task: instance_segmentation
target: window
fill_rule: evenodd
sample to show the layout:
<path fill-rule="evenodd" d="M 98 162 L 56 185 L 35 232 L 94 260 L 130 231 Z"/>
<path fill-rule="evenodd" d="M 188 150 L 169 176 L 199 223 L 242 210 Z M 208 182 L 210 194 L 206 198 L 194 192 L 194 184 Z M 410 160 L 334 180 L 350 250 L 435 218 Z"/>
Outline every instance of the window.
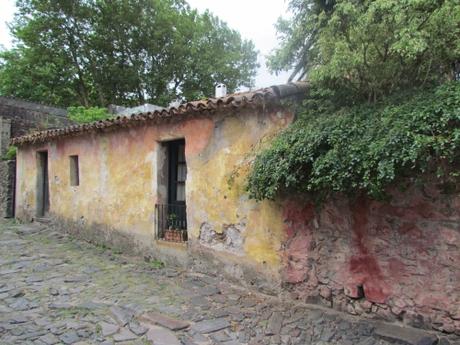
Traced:
<path fill-rule="evenodd" d="M 166 192 L 160 200 L 168 203 L 159 203 L 155 205 L 156 219 L 156 238 L 167 241 L 180 242 L 187 242 L 187 236 L 186 197 L 186 189 L 187 167 L 185 153 L 185 139 L 170 141 L 161 144 L 163 154 L 161 156 L 164 161 L 163 171 L 160 175 L 161 180 L 161 189 L 164 188 Z"/>
<path fill-rule="evenodd" d="M 41 151 L 37 153 L 37 200 L 37 216 L 40 217 L 46 216 L 49 210 L 50 206 L 49 190 L 48 169 L 48 151 Z"/>
<path fill-rule="evenodd" d="M 78 155 L 73 155 L 69 157 L 70 159 L 70 185 L 73 186 L 78 186 L 79 184 L 79 164 Z"/>
<path fill-rule="evenodd" d="M 176 200 L 179 202 L 185 202 L 185 184 L 186 180 L 187 168 L 185 158 L 185 145 L 181 143 L 178 147 L 177 157 L 177 169 L 176 196 Z"/>
<path fill-rule="evenodd" d="M 168 202 L 171 204 L 185 204 L 185 194 L 187 169 L 185 157 L 185 140 L 176 140 L 168 143 L 169 176 L 168 181 Z"/>

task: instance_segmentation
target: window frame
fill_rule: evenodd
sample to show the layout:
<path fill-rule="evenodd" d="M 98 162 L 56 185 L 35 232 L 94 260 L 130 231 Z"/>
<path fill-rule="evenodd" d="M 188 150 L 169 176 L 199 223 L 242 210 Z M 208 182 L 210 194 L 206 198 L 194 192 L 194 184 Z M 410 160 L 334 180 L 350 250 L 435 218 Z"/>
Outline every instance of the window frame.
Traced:
<path fill-rule="evenodd" d="M 79 156 L 77 155 L 70 155 L 69 158 L 69 182 L 70 186 L 75 187 L 81 186 L 80 185 L 80 177 Z"/>

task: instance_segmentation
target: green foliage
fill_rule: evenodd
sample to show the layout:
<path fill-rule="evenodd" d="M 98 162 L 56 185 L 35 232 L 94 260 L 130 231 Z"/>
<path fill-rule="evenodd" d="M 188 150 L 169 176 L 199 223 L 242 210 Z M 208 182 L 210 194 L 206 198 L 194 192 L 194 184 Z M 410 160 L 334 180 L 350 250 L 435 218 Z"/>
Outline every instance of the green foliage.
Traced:
<path fill-rule="evenodd" d="M 209 13 L 198 14 L 182 0 L 86 0 L 64 1 L 38 0 L 17 0 L 18 12 L 12 25 L 12 33 L 17 43 L 11 50 L 0 52 L 0 94 L 65 106 L 79 104 L 87 107 L 114 104 L 130 106 L 147 102 L 165 106 L 173 99 L 189 100 L 213 95 L 215 83 L 222 82 L 226 84 L 230 92 L 241 86 L 252 86 L 257 66 L 257 53 L 252 42 L 242 39 L 240 34 Z"/>
<path fill-rule="evenodd" d="M 82 106 L 76 107 L 68 107 L 68 115 L 70 119 L 78 123 L 85 123 L 92 122 L 100 120 L 104 120 L 110 118 L 112 115 L 108 113 L 107 109 L 105 108 L 94 107 L 86 108 Z"/>
<path fill-rule="evenodd" d="M 307 193 L 319 201 L 335 193 L 350 195 L 364 193 L 375 198 L 383 198 L 387 187 L 403 176 L 421 176 L 428 172 L 435 172 L 439 177 L 450 178 L 454 174 L 448 173 L 460 153 L 460 87 L 458 83 L 439 86 L 454 77 L 453 64 L 460 60 L 460 2 L 455 0 L 290 0 L 290 6 L 294 13 L 292 20 L 280 19 L 277 27 L 281 40 L 281 46 L 269 59 L 269 66 L 275 71 L 294 69 L 291 78 L 308 79 L 310 88 L 306 101 L 297 110 L 299 119 L 275 140 L 271 147 L 257 156 L 247 185 L 251 196 L 257 199 L 274 198 L 281 193 Z"/>
<path fill-rule="evenodd" d="M 9 146 L 6 152 L 2 158 L 4 159 L 2 160 L 11 160 L 15 159 L 17 152 L 17 147 L 15 146 Z"/>
<path fill-rule="evenodd" d="M 155 259 L 149 262 L 149 264 L 150 268 L 155 269 L 161 269 L 165 267 L 165 265 L 162 261 Z"/>
<path fill-rule="evenodd" d="M 453 76 L 452 63 L 460 60 L 460 1 L 454 0 L 290 0 L 290 6 L 294 13 L 292 20 L 279 20 L 277 28 L 281 39 L 281 47 L 269 58 L 269 66 L 275 71 L 295 69 L 291 77 L 307 78 L 312 84 L 335 93 L 334 99 L 338 102 L 358 103 L 364 100 L 375 101 L 393 93 L 410 88 L 437 84 Z"/>
<path fill-rule="evenodd" d="M 331 105 L 324 108 L 315 107 L 315 100 L 309 99 L 309 105 L 299 115 L 299 119 L 273 142 L 272 146 L 258 155 L 249 178 L 248 189 L 252 197 L 257 199 L 274 198 L 282 193 L 307 193 L 320 202 L 335 193 L 342 193 L 350 196 L 364 193 L 374 198 L 384 198 L 386 188 L 400 178 L 406 176 L 415 177 L 433 173 L 447 180 L 453 176 L 451 168 L 460 157 L 460 82 L 451 82 L 439 87 L 398 95 L 373 105 L 366 104 L 345 108 L 335 108 Z"/>

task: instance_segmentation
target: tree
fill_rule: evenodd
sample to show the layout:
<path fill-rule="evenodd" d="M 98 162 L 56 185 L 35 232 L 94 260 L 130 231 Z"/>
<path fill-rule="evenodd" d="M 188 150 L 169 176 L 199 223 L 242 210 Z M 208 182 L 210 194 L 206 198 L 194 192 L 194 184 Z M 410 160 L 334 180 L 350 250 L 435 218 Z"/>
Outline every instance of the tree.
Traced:
<path fill-rule="evenodd" d="M 132 105 L 147 102 L 164 105 L 175 99 L 189 100 L 213 95 L 215 83 L 224 82 L 231 92 L 242 86 L 251 87 L 257 66 L 257 55 L 252 42 L 242 39 L 238 33 L 209 13 L 199 14 L 181 0 L 86 0 L 66 1 L 44 0 L 18 0 L 18 12 L 12 25 L 12 30 L 16 43 L 12 50 L 2 52 L 0 56 L 0 94 L 13 96 L 65 106 L 78 105 L 89 106 L 105 106 L 109 104 Z"/>
<path fill-rule="evenodd" d="M 460 156 L 460 82 L 446 82 L 453 77 L 453 68 L 460 60 L 460 2 L 456 0 L 291 0 L 290 5 L 294 12 L 292 20 L 279 20 L 278 25 L 282 46 L 270 57 L 269 64 L 274 71 L 294 69 L 291 78 L 308 79 L 310 85 L 308 94 L 304 102 L 296 107 L 297 120 L 276 138 L 268 148 L 258 153 L 248 178 L 248 187 L 251 197 L 258 199 L 272 198 L 299 193 L 320 203 L 336 194 L 386 199 L 389 185 L 428 178 L 451 190 L 459 186 L 458 164 Z"/>
<path fill-rule="evenodd" d="M 363 99 L 373 101 L 400 90 L 442 81 L 452 73 L 452 64 L 460 59 L 460 2 L 455 0 L 291 0 L 290 5 L 294 13 L 292 20 L 279 20 L 277 27 L 281 38 L 281 46 L 269 59 L 270 68 L 275 71 L 294 69 L 291 79 L 298 78 L 307 78 L 313 85 L 336 93 L 340 92 L 342 97 L 358 102 Z"/>

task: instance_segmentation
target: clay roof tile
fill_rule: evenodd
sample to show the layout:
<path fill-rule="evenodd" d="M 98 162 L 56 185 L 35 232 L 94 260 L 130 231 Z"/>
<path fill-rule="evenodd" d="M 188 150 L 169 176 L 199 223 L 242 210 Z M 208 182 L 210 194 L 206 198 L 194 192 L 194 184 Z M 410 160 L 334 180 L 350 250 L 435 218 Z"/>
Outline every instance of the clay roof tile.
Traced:
<path fill-rule="evenodd" d="M 284 98 L 305 94 L 309 84 L 303 82 L 298 82 L 274 86 L 254 91 L 242 92 L 228 95 L 223 97 L 189 102 L 178 106 L 139 114 L 132 114 L 129 116 L 117 116 L 117 117 L 86 124 L 76 125 L 59 129 L 46 130 L 11 139 L 11 144 L 18 146 L 29 144 L 40 143 L 46 142 L 57 138 L 89 132 L 96 130 L 101 130 L 120 127 L 132 126 L 150 121 L 154 123 L 173 117 L 178 118 L 201 113 L 205 114 L 220 109 L 237 109 L 247 107 L 255 107 L 269 103 L 275 103 Z"/>

